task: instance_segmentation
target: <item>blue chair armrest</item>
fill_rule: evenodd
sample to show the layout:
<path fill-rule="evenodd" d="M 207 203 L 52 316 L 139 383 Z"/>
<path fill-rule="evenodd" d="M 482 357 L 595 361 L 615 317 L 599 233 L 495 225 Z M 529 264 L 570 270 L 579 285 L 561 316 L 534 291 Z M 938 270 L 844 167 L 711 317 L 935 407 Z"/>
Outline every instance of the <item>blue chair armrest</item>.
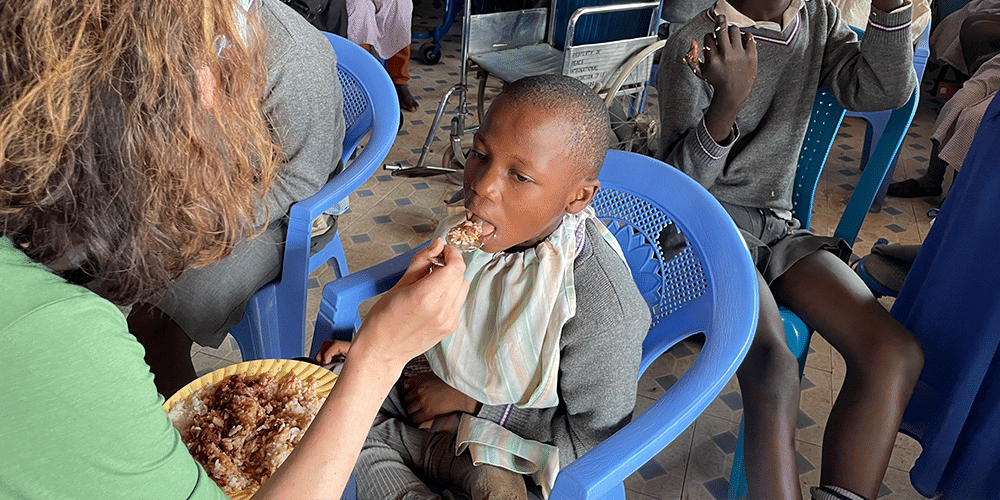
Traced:
<path fill-rule="evenodd" d="M 560 471 L 551 499 L 578 500 L 601 498 L 666 447 L 701 415 L 735 373 L 750 346 L 756 321 L 756 315 L 731 325 L 737 330 L 728 335 L 707 336 L 705 345 L 693 364 L 676 383 L 640 415 L 623 428 Z M 734 348 L 739 355 L 732 356 Z"/>
<path fill-rule="evenodd" d="M 395 285 L 402 276 L 416 253 L 428 244 L 425 243 L 413 249 L 381 263 L 337 279 L 327 284 L 324 288 L 318 317 L 314 333 L 311 352 L 315 353 L 326 339 L 350 340 L 360 323 L 358 308 L 362 302 L 369 298 L 385 292 Z"/>

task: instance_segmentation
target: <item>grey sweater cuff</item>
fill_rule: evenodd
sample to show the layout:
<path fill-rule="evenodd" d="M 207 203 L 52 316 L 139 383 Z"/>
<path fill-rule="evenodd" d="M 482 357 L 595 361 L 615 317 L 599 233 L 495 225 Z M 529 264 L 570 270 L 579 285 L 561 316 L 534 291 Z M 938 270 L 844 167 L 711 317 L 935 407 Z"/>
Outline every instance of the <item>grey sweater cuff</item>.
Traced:
<path fill-rule="evenodd" d="M 480 409 L 480 411 L 474 416 L 499 424 L 505 412 L 506 405 L 494 406 L 483 404 Z"/>
<path fill-rule="evenodd" d="M 492 406 L 483 404 L 480 410 L 476 416 L 493 422 L 503 427 L 507 427 L 512 418 L 516 412 L 517 408 L 513 404 Z"/>
<path fill-rule="evenodd" d="M 735 143 L 739 136 L 738 126 L 734 123 L 732 132 L 725 145 L 721 145 L 715 141 L 707 129 L 708 128 L 703 117 L 695 129 L 695 139 L 699 147 L 700 152 L 711 161 L 717 161 L 724 158 L 733 144 Z"/>
<path fill-rule="evenodd" d="M 531 429 L 543 423 L 540 420 L 542 408 L 519 408 L 512 404 L 507 405 L 489 406 L 484 404 L 479 412 L 476 416 L 480 418 L 487 419 L 519 435 L 523 435 L 525 429 Z"/>
<path fill-rule="evenodd" d="M 902 39 L 910 42 L 910 34 L 908 29 L 912 23 L 912 4 L 908 4 L 904 6 L 894 10 L 890 13 L 881 11 L 872 6 L 864 38 L 867 39 L 871 36 L 874 41 L 894 43 Z"/>

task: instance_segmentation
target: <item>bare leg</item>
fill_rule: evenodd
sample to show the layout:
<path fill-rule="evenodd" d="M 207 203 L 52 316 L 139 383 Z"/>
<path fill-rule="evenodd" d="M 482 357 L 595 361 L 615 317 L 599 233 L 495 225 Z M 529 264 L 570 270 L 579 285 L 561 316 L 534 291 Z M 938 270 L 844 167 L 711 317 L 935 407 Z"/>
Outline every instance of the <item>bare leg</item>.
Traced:
<path fill-rule="evenodd" d="M 759 272 L 760 313 L 755 337 L 746 357 L 737 372 L 744 405 L 744 437 L 745 463 L 749 499 L 801 499 L 794 445 L 795 428 L 799 401 L 799 377 L 797 360 L 788 348 L 781 318 L 774 298 Z"/>
<path fill-rule="evenodd" d="M 833 406 L 824 437 L 821 484 L 841 487 L 868 498 L 876 498 L 886 470 L 903 413 L 923 365 L 923 353 L 918 341 L 880 305 L 856 274 L 832 253 L 818 251 L 796 263 L 772 284 L 775 297 L 820 333 L 845 359 L 847 371 L 840 395 Z"/>
<path fill-rule="evenodd" d="M 173 320 L 154 306 L 146 304 L 138 304 L 132 310 L 127 320 L 130 331 L 145 349 L 145 360 L 154 375 L 154 382 L 160 394 L 168 398 L 178 390 L 197 378 L 191 357 L 192 340 L 188 336 Z"/>

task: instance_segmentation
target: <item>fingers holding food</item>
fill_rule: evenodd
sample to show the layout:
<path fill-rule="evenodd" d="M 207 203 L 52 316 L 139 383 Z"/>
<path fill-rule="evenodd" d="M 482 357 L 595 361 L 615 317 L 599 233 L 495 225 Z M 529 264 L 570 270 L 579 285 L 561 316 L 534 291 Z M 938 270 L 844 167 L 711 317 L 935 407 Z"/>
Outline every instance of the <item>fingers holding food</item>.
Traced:
<path fill-rule="evenodd" d="M 700 48 L 697 41 L 692 40 L 689 50 L 686 55 L 682 58 L 682 62 L 686 64 L 696 73 L 698 73 L 700 62 Z"/>

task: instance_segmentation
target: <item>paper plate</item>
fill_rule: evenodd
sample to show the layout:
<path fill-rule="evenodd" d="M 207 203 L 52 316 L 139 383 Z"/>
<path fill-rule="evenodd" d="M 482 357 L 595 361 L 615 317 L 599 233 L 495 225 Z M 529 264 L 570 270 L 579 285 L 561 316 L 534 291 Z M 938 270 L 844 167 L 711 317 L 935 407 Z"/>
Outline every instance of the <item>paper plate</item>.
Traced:
<path fill-rule="evenodd" d="M 266 373 L 278 378 L 287 373 L 291 373 L 304 382 L 316 382 L 316 392 L 319 397 L 323 398 L 327 397 L 337 379 L 337 375 L 317 365 L 301 361 L 282 359 L 266 359 L 243 362 L 227 366 L 204 375 L 186 385 L 164 402 L 163 407 L 168 413 L 176 402 L 186 399 L 193 393 L 210 384 L 220 381 L 233 374 L 255 375 Z"/>
<path fill-rule="evenodd" d="M 327 397 L 336 381 L 337 375 L 328 370 L 317 365 L 305 362 L 285 359 L 266 359 L 243 362 L 225 367 L 206 374 L 186 385 L 164 402 L 163 407 L 168 413 L 174 404 L 186 399 L 196 392 L 209 385 L 220 381 L 231 375 L 240 374 L 251 376 L 268 373 L 277 379 L 289 372 L 305 383 L 316 383 L 315 392 L 321 398 Z M 241 492 L 229 496 L 234 500 L 243 500 L 248 499 L 252 496 L 252 492 Z"/>

